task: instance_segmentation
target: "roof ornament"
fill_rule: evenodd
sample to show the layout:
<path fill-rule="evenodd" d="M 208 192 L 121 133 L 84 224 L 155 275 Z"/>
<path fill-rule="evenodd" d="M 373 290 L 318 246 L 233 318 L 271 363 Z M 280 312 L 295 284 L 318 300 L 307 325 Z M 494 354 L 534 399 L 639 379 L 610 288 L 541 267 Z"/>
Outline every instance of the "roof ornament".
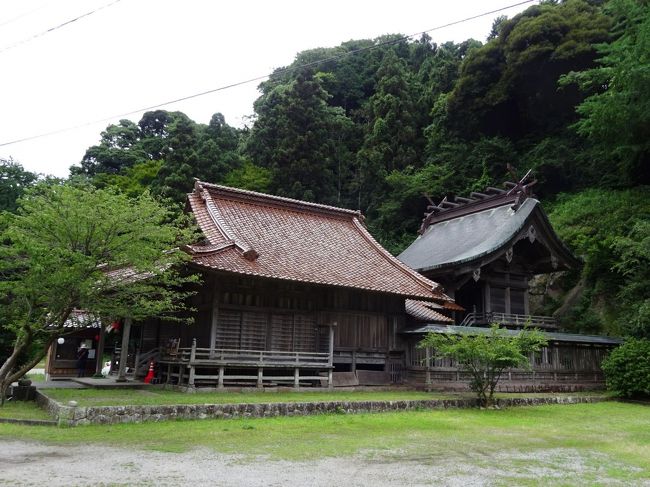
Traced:
<path fill-rule="evenodd" d="M 558 268 L 559 262 L 557 256 L 553 254 L 551 254 L 551 264 L 554 270 Z"/>
<path fill-rule="evenodd" d="M 437 205 L 430 196 L 425 194 L 428 204 L 419 232 L 421 236 L 427 229 L 432 224 L 496 207 L 510 204 L 515 212 L 527 198 L 533 196 L 531 188 L 536 184 L 537 180 L 530 180 L 532 172 L 530 169 L 521 179 L 517 176 L 514 167 L 508 165 L 508 171 L 512 177 L 513 181 L 506 181 L 503 185 L 504 189 L 491 186 L 480 192 L 476 191 L 470 193 L 469 197 L 453 196 L 445 196 Z"/>
<path fill-rule="evenodd" d="M 513 258 L 514 251 L 513 246 L 506 250 L 505 257 L 508 263 L 511 263 Z"/>
<path fill-rule="evenodd" d="M 528 230 L 527 235 L 527 236 L 530 242 L 533 243 L 536 239 L 537 238 L 536 231 L 535 227 L 532 225 L 531 224 Z"/>
<path fill-rule="evenodd" d="M 478 282 L 480 278 L 481 274 L 481 269 L 480 267 L 478 268 L 473 270 L 472 275 L 473 278 L 475 282 Z"/>
<path fill-rule="evenodd" d="M 515 195 L 515 201 L 512 207 L 516 211 L 526 198 L 532 195 L 531 187 L 537 184 L 537 180 L 534 180 L 527 182 L 533 171 L 529 169 L 525 174 L 518 182 L 505 182 L 504 186 L 508 187 L 507 195 Z M 507 170 L 515 181 L 518 179 L 515 167 L 507 163 Z"/>

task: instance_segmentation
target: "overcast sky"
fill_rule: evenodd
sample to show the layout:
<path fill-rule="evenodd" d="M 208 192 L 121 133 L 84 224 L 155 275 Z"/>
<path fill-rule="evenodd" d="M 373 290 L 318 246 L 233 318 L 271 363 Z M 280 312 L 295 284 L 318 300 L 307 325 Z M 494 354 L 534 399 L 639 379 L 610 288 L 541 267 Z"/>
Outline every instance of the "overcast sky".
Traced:
<path fill-rule="evenodd" d="M 109 6 L 110 0 L 1 0 L 0 8 L 0 144 L 14 140 L 106 118 L 269 73 L 275 68 L 290 64 L 299 51 L 319 47 L 332 47 L 351 39 L 373 38 L 388 33 L 412 34 L 511 4 L 518 0 L 483 0 L 429 1 L 400 0 L 257 1 L 224 2 L 204 0 L 121 0 Z M 30 171 L 67 177 L 69 165 L 78 163 L 88 147 L 98 142 L 101 131 L 119 117 L 76 130 L 0 147 L 0 158 L 12 157 Z M 243 126 L 253 111 L 252 104 L 258 95 L 256 82 L 164 107 L 184 112 L 197 122 L 207 123 L 214 112 L 222 112 L 230 125 Z M 483 41 L 490 30 L 495 14 L 430 33 L 435 42 L 461 41 L 471 37 Z M 31 37 L 97 8 L 97 12 L 41 36 Z M 528 4 L 503 12 L 510 17 L 526 8 Z M 138 122 L 141 112 L 127 117 Z"/>

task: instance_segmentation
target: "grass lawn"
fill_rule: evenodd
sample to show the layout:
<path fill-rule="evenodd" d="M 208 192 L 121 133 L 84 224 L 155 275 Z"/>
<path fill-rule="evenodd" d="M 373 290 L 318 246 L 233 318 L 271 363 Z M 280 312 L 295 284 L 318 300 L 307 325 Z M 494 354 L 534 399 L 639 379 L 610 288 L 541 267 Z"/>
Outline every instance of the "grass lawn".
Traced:
<path fill-rule="evenodd" d="M 183 421 L 105 426 L 97 425 L 73 428 L 54 428 L 0 424 L 0 439 L 22 438 L 61 444 L 74 443 L 97 444 L 180 453 L 201 446 L 220 452 L 248 455 L 266 455 L 270 458 L 307 461 L 325 457 L 340 457 L 355 454 L 365 456 L 369 460 L 429 463 L 469 461 L 478 467 L 497 468 L 504 484 L 521 483 L 520 473 L 527 470 L 536 485 L 544 485 L 544 479 L 557 484 L 558 471 L 579 472 L 579 478 L 567 476 L 566 485 L 598 484 L 601 477 L 618 480 L 627 485 L 650 481 L 650 408 L 644 405 L 606 402 L 597 404 L 555 405 L 494 410 L 463 409 L 351 415 L 331 415 L 253 419 Z"/>
<path fill-rule="evenodd" d="M 7 401 L 0 409 L 0 418 L 23 419 L 52 420 L 52 418 L 42 409 L 37 406 L 35 402 L 29 401 Z"/>

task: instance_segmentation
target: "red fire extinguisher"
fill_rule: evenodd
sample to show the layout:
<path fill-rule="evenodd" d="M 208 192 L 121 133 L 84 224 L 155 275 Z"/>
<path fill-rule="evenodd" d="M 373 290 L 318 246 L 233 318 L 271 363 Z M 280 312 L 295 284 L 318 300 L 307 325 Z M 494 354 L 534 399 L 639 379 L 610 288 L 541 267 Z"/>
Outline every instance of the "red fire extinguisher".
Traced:
<path fill-rule="evenodd" d="M 154 360 L 150 361 L 148 373 L 144 379 L 144 383 L 145 383 L 149 384 L 154 378 Z"/>

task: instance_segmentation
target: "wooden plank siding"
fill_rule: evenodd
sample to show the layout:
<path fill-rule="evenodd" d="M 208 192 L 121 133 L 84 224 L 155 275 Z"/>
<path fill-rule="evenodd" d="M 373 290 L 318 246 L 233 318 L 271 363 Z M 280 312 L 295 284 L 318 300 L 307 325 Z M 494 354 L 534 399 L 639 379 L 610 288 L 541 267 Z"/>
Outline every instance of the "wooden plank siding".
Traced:
<path fill-rule="evenodd" d="M 511 369 L 505 372 L 500 381 L 505 382 L 554 383 L 602 383 L 604 379 L 600 365 L 611 347 L 572 343 L 550 343 L 548 347 L 544 347 L 539 353 L 533 354 L 529 357 L 531 369 Z M 449 358 L 435 358 L 432 351 L 416 347 L 417 341 L 412 341 L 408 343 L 407 357 L 408 376 L 411 383 L 418 384 L 442 383 L 454 381 L 470 381 L 470 375 L 459 370 L 455 361 Z"/>
<path fill-rule="evenodd" d="M 145 323 L 146 347 L 163 346 L 171 339 L 180 338 L 181 347 L 189 347 L 195 337 L 199 348 L 258 350 L 272 350 L 286 352 L 327 352 L 329 348 L 329 325 L 334 325 L 334 351 L 345 354 L 352 352 L 366 353 L 373 357 L 372 364 L 383 360 L 396 345 L 395 333 L 405 323 L 404 298 L 380 293 L 258 278 L 229 275 L 225 273 L 205 273 L 203 283 L 190 304 L 197 310 L 194 324 L 185 326 L 172 323 Z M 350 358 L 341 358 L 342 363 L 350 363 Z"/>

